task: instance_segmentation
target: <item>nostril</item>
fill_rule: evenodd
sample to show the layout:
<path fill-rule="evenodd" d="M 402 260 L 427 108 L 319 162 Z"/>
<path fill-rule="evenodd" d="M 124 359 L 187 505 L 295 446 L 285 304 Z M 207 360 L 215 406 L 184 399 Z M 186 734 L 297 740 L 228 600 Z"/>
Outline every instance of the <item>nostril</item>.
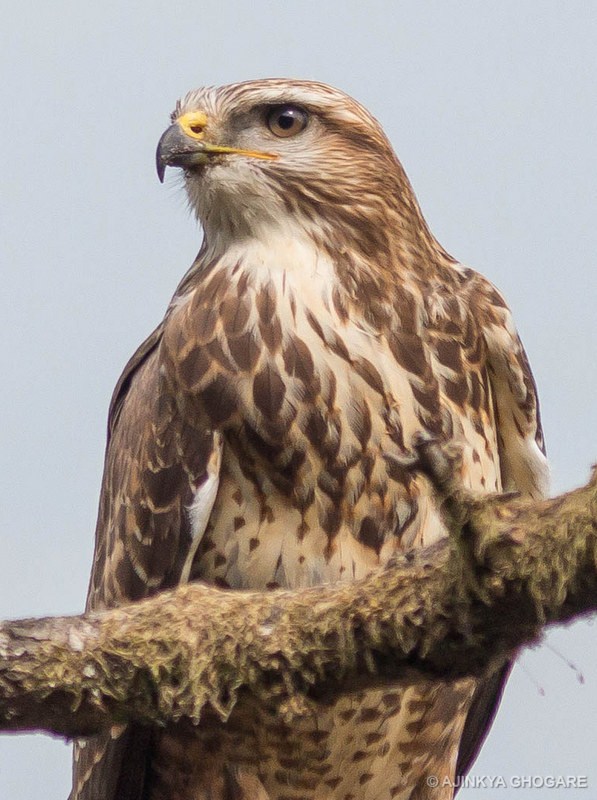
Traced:
<path fill-rule="evenodd" d="M 191 124 L 189 127 L 192 133 L 199 134 L 203 132 L 203 126 L 198 124 Z"/>

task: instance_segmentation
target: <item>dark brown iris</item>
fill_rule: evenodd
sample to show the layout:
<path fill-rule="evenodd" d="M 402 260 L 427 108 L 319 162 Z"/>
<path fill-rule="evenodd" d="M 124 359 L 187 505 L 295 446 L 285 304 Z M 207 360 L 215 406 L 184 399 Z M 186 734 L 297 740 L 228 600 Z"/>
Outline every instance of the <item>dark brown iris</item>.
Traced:
<path fill-rule="evenodd" d="M 288 138 L 296 135 L 305 129 L 308 119 L 307 113 L 302 109 L 298 107 L 287 105 L 272 107 L 267 114 L 267 124 L 272 133 L 278 137 L 283 138 Z"/>

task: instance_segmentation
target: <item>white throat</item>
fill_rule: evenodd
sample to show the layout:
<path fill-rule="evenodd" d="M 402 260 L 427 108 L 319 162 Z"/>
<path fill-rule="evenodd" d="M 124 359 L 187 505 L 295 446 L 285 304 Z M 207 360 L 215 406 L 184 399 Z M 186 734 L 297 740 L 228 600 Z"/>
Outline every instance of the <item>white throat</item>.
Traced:
<path fill-rule="evenodd" d="M 230 231 L 226 234 L 219 233 L 215 238 L 206 233 L 206 260 L 221 259 L 229 266 L 240 264 L 242 269 L 251 273 L 257 280 L 261 277 L 265 280 L 272 278 L 288 280 L 293 283 L 306 284 L 311 283 L 313 288 L 326 285 L 331 289 L 337 282 L 336 272 L 332 260 L 326 252 L 321 250 L 310 235 L 292 219 L 287 216 L 280 221 L 260 220 L 249 234 L 230 235 Z"/>

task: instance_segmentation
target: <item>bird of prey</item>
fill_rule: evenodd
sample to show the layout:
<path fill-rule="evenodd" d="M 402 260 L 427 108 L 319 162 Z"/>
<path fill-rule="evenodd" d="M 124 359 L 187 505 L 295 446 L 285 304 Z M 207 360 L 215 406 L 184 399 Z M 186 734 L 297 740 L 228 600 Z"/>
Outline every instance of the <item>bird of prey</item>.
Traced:
<path fill-rule="evenodd" d="M 197 579 L 232 589 L 294 588 L 362 578 L 399 551 L 428 545 L 447 534 L 437 494 L 415 455 L 421 437 L 461 448 L 461 484 L 479 491 L 515 490 L 536 498 L 546 493 L 547 475 L 535 385 L 507 304 L 488 280 L 454 260 L 432 236 L 401 165 L 375 117 L 347 95 L 319 82 L 267 79 L 193 91 L 178 103 L 157 150 L 159 178 L 168 166 L 181 169 L 190 205 L 205 232 L 200 252 L 177 289 L 161 323 L 131 358 L 114 391 L 87 609 L 112 607 Z M 318 706 L 317 712 L 292 725 L 256 709 L 252 735 L 198 736 L 192 729 L 152 730 L 131 724 L 78 744 L 75 755 L 72 800 L 397 800 L 452 797 L 451 783 L 470 766 L 491 722 L 507 671 L 506 667 L 480 681 L 420 682 L 364 692 Z"/>

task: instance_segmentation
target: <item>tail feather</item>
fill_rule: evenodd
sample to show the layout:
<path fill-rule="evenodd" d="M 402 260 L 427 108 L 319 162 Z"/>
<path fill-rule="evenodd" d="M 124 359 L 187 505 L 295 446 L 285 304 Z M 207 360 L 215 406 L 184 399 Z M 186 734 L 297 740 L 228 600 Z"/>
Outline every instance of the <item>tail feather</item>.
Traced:
<path fill-rule="evenodd" d="M 114 726 L 106 732 L 79 742 L 75 744 L 73 763 L 73 787 L 68 800 L 149 800 L 149 783 L 148 779 L 152 749 L 151 745 L 153 735 L 151 729 L 135 724 Z"/>

